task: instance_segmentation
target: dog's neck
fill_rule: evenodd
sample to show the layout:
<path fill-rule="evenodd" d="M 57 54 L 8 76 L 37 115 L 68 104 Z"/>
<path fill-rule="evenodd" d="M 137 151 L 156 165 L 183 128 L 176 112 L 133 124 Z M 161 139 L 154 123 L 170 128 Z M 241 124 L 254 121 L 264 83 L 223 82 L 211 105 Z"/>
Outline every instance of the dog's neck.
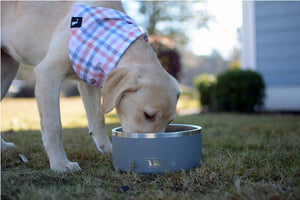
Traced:
<path fill-rule="evenodd" d="M 157 66 L 161 67 L 161 65 L 156 54 L 153 49 L 148 42 L 144 40 L 144 35 L 142 35 L 134 42 L 131 45 L 126 51 L 119 62 L 117 66 L 117 67 L 128 66 L 133 66 L 131 65 L 143 67 L 143 65 L 150 65 Z M 143 52 L 143 54 L 140 53 Z"/>

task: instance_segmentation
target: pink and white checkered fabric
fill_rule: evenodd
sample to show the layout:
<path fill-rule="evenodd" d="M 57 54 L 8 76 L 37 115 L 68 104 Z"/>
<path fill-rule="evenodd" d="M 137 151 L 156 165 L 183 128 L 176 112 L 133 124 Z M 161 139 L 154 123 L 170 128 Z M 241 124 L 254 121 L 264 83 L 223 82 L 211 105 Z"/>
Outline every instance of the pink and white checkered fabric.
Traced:
<path fill-rule="evenodd" d="M 96 7 L 81 5 L 75 5 L 74 7 L 71 25 L 71 31 L 69 43 L 69 56 L 73 67 L 76 73 L 82 80 L 91 85 L 97 87 L 102 87 L 105 78 L 111 70 L 115 68 L 122 56 L 130 45 L 139 37 L 143 34 L 133 20 L 124 13 L 113 9 L 101 7 Z"/>

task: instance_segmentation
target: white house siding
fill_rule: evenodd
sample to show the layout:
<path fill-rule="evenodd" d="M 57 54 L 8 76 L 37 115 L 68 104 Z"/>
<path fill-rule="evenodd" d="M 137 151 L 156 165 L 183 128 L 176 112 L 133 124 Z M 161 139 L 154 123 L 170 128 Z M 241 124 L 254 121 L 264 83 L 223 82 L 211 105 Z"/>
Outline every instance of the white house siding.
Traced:
<path fill-rule="evenodd" d="M 300 1 L 253 1 L 251 2 L 244 2 L 243 9 L 243 14 L 244 18 L 243 29 L 244 32 L 248 30 L 248 32 L 243 34 L 243 52 L 242 57 L 243 67 L 248 68 L 255 69 L 263 75 L 266 85 L 266 90 L 265 109 L 268 110 L 291 111 L 300 111 Z M 252 41 L 250 44 L 246 42 L 248 38 L 254 38 L 254 44 Z M 248 56 L 246 52 L 250 52 L 250 61 Z M 251 56 L 251 52 L 255 54 L 255 56 Z"/>

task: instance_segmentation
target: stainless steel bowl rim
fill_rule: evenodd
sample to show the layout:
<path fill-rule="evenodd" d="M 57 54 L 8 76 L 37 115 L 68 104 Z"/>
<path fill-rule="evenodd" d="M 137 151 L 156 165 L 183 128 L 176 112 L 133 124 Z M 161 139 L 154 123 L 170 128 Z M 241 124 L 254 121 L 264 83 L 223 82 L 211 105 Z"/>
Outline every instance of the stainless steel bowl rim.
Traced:
<path fill-rule="evenodd" d="M 172 132 L 156 133 L 139 133 L 125 132 L 121 131 L 123 127 L 119 127 L 112 129 L 112 136 L 118 137 L 129 138 L 164 138 L 177 137 L 193 135 L 201 133 L 202 127 L 194 125 L 182 124 L 171 124 L 168 126 L 176 127 L 176 126 L 180 127 L 191 128 L 190 130 L 176 131 Z"/>

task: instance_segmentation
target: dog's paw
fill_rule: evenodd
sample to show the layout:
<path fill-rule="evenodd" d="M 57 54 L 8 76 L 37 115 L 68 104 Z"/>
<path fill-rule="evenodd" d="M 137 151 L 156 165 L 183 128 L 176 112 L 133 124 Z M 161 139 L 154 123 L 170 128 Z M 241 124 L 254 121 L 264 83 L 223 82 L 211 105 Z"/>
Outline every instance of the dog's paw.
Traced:
<path fill-rule="evenodd" d="M 97 138 L 93 136 L 93 139 L 95 143 L 98 150 L 102 153 L 111 153 L 112 151 L 112 145 L 109 139 L 108 138 L 107 136 L 106 142 L 104 139 L 105 142 L 104 143 L 101 139 L 100 141 L 96 139 Z"/>
<path fill-rule="evenodd" d="M 80 171 L 81 169 L 78 163 L 77 162 L 73 162 L 67 161 L 69 162 L 66 162 L 58 164 L 51 166 L 51 170 L 58 172 L 71 172 Z"/>
<path fill-rule="evenodd" d="M 1 150 L 6 150 L 14 148 L 19 148 L 13 143 L 5 142 L 2 138 L 1 140 Z"/>
<path fill-rule="evenodd" d="M 110 143 L 105 144 L 107 145 L 103 145 L 99 147 L 98 146 L 98 150 L 102 153 L 111 153 L 112 151 L 112 144 Z"/>

